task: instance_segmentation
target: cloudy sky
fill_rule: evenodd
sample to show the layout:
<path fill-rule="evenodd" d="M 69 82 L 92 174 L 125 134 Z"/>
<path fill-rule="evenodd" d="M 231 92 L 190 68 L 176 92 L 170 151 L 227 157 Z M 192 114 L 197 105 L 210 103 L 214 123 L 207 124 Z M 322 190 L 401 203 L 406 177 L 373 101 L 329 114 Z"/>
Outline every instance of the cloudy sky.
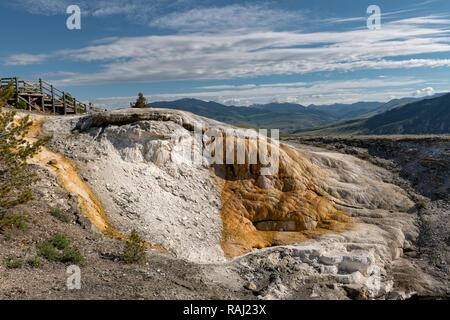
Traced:
<path fill-rule="evenodd" d="M 310 1 L 294 0 L 279 1 L 139 0 L 104 0 L 100 1 L 78 0 L 19 0 L 0 3 L 0 20 L 2 24 L 2 44 L 0 48 L 0 77 L 17 76 L 28 79 L 43 78 L 68 91 L 81 100 L 94 102 L 97 106 L 111 108 L 129 105 L 138 92 L 143 92 L 150 101 L 175 99 L 187 97 L 211 100 L 231 105 L 246 105 L 276 101 L 309 104 L 349 103 L 359 101 L 383 101 L 406 96 L 423 96 L 450 90 L 450 0 L 399 0 L 395 1 L 321 0 Z M 66 26 L 67 15 L 66 10 L 69 5 L 78 5 L 81 10 L 81 30 L 69 30 Z M 367 29 L 368 5 L 378 5 L 381 10 L 381 28 L 374 30 Z"/>

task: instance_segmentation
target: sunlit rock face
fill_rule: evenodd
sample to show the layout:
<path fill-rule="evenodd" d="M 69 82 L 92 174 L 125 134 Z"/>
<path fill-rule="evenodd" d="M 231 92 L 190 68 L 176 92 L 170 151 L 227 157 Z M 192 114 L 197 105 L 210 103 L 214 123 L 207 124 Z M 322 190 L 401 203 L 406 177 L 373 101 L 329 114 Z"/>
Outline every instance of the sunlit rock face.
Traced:
<path fill-rule="evenodd" d="M 316 185 L 316 181 L 323 173 L 319 168 L 312 165 L 302 153 L 286 145 L 282 145 L 279 149 L 279 161 L 278 170 L 272 175 L 261 175 L 261 164 L 230 164 L 216 165 L 214 171 L 221 188 L 222 207 L 221 212 L 224 226 L 222 240 L 222 247 L 227 257 L 239 255 L 257 248 L 298 242 L 320 234 L 332 231 L 338 232 L 349 228 L 348 217 L 341 211 L 337 210 L 325 191 Z M 253 144 L 253 149 L 257 148 L 258 144 Z"/>
<path fill-rule="evenodd" d="M 341 235 L 345 241 L 355 242 L 359 236 L 368 237 L 364 242 L 379 241 L 380 223 L 366 218 L 371 215 L 386 217 L 390 211 L 405 212 L 413 205 L 398 187 L 382 182 L 382 170 L 350 156 L 333 153 L 297 149 L 268 138 L 185 112 L 165 109 L 126 109 L 106 112 L 82 117 L 60 118 L 44 123 L 44 129 L 55 136 L 51 148 L 75 162 L 81 175 L 88 178 L 88 183 L 105 208 L 108 222 L 124 235 L 136 228 L 146 241 L 164 248 L 179 257 L 198 262 L 214 262 L 241 255 L 257 249 L 277 245 L 293 244 L 314 238 L 319 241 L 328 235 Z M 249 156 L 242 162 L 211 163 L 210 158 L 215 156 L 217 143 L 223 147 L 223 161 L 227 158 L 226 148 L 228 136 L 211 138 L 207 132 L 212 129 L 220 131 L 235 130 L 234 143 L 245 139 L 245 146 L 258 154 L 255 162 L 249 161 Z M 268 166 L 259 159 L 259 149 L 264 143 L 266 151 L 278 150 L 277 170 L 268 174 L 264 171 Z M 406 241 L 400 230 L 409 225 L 391 221 L 389 228 L 395 228 L 395 242 Z M 196 127 L 200 127 L 200 144 L 196 139 Z M 383 247 L 379 253 L 385 255 L 390 249 Z M 214 151 L 208 155 L 205 149 Z"/>
<path fill-rule="evenodd" d="M 53 118 L 43 123 L 43 134 L 54 134 L 48 149 L 73 163 L 72 167 L 97 198 L 104 209 L 105 223 L 120 234 L 128 234 L 135 228 L 145 241 L 161 248 L 173 256 L 199 263 L 227 262 L 223 265 L 254 270 L 254 276 L 267 267 L 275 269 L 293 267 L 300 280 L 333 281 L 338 287 L 349 286 L 365 297 L 378 297 L 392 290 L 392 281 L 388 275 L 389 267 L 401 260 L 403 248 L 410 248 L 419 235 L 412 210 L 414 204 L 400 188 L 385 182 L 389 180 L 389 172 L 352 156 L 299 145 L 295 147 L 278 143 L 274 137 L 268 138 L 258 133 L 253 133 L 185 112 L 166 109 L 126 109 L 82 116 Z M 283 283 L 277 280 L 261 298 L 287 298 L 297 282 Z M 228 154 L 230 142 L 245 146 L 244 159 Z M 215 131 L 226 133 L 231 130 L 234 136 L 210 134 Z M 275 167 L 272 157 L 276 150 Z M 263 156 L 267 152 L 270 163 Z"/>

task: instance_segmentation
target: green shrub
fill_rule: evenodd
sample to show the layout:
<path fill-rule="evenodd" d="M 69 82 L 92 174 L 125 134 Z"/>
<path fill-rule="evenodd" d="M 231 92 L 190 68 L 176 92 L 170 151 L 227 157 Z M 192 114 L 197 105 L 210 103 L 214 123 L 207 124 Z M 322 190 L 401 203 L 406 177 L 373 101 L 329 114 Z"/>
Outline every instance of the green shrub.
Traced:
<path fill-rule="evenodd" d="M 65 235 L 58 234 L 48 241 L 43 241 L 38 245 L 39 255 L 43 257 L 49 261 L 57 261 L 65 263 L 70 262 L 76 264 L 80 266 L 84 265 L 84 258 L 80 252 L 78 248 L 70 246 L 70 242 Z"/>
<path fill-rule="evenodd" d="M 50 214 L 54 217 L 63 222 L 68 223 L 70 222 L 70 220 L 68 216 L 59 208 L 55 207 L 51 207 L 50 210 Z"/>
<path fill-rule="evenodd" d="M 6 266 L 8 269 L 12 269 L 21 268 L 23 264 L 23 261 L 19 259 L 12 255 L 11 255 L 7 257 Z"/>
<path fill-rule="evenodd" d="M 60 261 L 63 262 L 70 262 L 72 263 L 80 266 L 84 264 L 84 258 L 80 252 L 78 248 L 74 247 L 67 247 L 69 248 L 65 248 L 62 254 Z"/>
<path fill-rule="evenodd" d="M 415 205 L 417 210 L 420 210 L 418 211 L 425 209 L 426 207 L 426 203 L 423 201 L 418 201 Z"/>
<path fill-rule="evenodd" d="M 0 230 L 4 228 L 5 227 L 12 227 L 16 228 L 25 232 L 28 231 L 28 224 L 27 226 L 28 215 L 26 214 L 24 215 L 17 215 L 3 216 L 0 220 Z"/>
<path fill-rule="evenodd" d="M 46 137 L 38 140 L 32 143 L 26 141 L 25 138 L 33 124 L 28 115 L 19 119 L 15 119 L 16 113 L 12 111 L 2 112 L 0 107 L 0 218 L 4 217 L 9 209 L 18 205 L 26 203 L 33 198 L 30 186 L 37 180 L 36 174 L 28 170 L 27 161 L 37 153 L 43 145 L 47 144 L 51 137 Z"/>
<path fill-rule="evenodd" d="M 147 261 L 146 256 L 146 249 L 143 241 L 138 234 L 136 230 L 132 230 L 129 240 L 125 243 L 125 247 L 121 257 L 125 263 L 144 263 Z"/>
<path fill-rule="evenodd" d="M 49 241 L 45 241 L 43 242 L 42 242 L 38 245 L 39 255 L 50 261 L 59 261 L 61 258 L 61 254 Z"/>
<path fill-rule="evenodd" d="M 0 107 L 2 107 L 6 105 L 8 101 L 9 100 L 10 100 L 14 97 L 15 93 L 14 84 L 13 80 L 10 80 L 7 86 L 2 87 L 0 91 Z"/>
<path fill-rule="evenodd" d="M 372 158 L 371 157 L 369 154 L 364 153 L 360 155 L 360 158 L 364 160 L 368 160 Z"/>
<path fill-rule="evenodd" d="M 39 268 L 42 264 L 42 263 L 39 257 L 37 256 L 31 259 L 27 260 L 27 263 L 33 268 Z"/>
<path fill-rule="evenodd" d="M 24 110 L 27 110 L 28 108 L 28 107 L 27 103 L 22 100 L 19 100 L 16 104 L 16 108 Z"/>
<path fill-rule="evenodd" d="M 60 234 L 58 234 L 52 238 L 50 242 L 55 248 L 62 250 L 67 249 L 70 245 L 70 241 L 65 237 L 67 236 Z"/>
<path fill-rule="evenodd" d="M 136 102 L 132 107 L 135 108 L 146 108 L 148 107 L 146 98 L 144 96 L 142 93 L 139 93 Z"/>
<path fill-rule="evenodd" d="M 314 143 L 314 146 L 321 148 L 325 148 L 328 146 L 326 144 L 322 143 Z"/>

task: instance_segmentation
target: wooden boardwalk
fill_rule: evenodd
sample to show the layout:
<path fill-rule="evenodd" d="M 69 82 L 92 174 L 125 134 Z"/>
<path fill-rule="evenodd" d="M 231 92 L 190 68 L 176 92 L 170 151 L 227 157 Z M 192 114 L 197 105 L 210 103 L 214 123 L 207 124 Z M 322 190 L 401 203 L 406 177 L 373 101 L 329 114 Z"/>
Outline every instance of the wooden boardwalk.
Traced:
<path fill-rule="evenodd" d="M 17 107 L 21 104 L 31 111 L 38 111 L 64 115 L 69 114 L 85 113 L 93 109 L 92 104 L 86 104 L 79 101 L 68 93 L 61 90 L 55 87 L 51 84 L 41 79 L 37 80 L 26 80 L 15 77 L 13 78 L 0 78 L 0 89 L 12 81 L 15 92 L 14 99 L 8 102 Z M 22 100 L 22 104 L 18 102 Z"/>

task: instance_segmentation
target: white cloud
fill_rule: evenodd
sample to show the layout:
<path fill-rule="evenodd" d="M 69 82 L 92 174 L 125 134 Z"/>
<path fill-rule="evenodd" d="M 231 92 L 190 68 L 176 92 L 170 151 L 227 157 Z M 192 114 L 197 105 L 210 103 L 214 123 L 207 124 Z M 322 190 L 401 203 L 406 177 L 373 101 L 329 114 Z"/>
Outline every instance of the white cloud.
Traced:
<path fill-rule="evenodd" d="M 254 88 L 257 86 L 254 84 L 247 84 L 243 85 L 222 85 L 210 86 L 206 86 L 198 87 L 197 89 L 211 90 L 230 89 L 245 89 Z"/>
<path fill-rule="evenodd" d="M 8 5 L 19 9 L 24 10 L 32 14 L 36 14 L 49 16 L 61 14 L 65 14 L 66 8 L 70 5 L 69 1 L 61 0 L 24 0 L 22 1 L 14 1 L 8 2 Z"/>
<path fill-rule="evenodd" d="M 105 16 L 123 14 L 132 14 L 138 10 L 138 6 L 131 4 L 121 4 L 123 5 L 111 3 L 109 5 L 101 7 L 92 8 L 92 10 L 88 13 L 94 16 Z"/>
<path fill-rule="evenodd" d="M 357 22 L 362 21 L 360 22 L 366 21 L 368 16 L 366 15 L 364 16 L 355 17 L 341 18 L 331 18 L 325 19 L 326 24 L 327 23 L 342 23 L 353 22 Z M 381 11 L 382 20 L 385 20 L 386 18 L 387 17 L 391 19 L 395 17 L 401 16 L 403 14 L 409 12 L 417 11 L 419 9 L 415 8 L 411 8 L 413 9 L 407 9 L 388 12 L 385 12 Z"/>
<path fill-rule="evenodd" d="M 75 1 L 69 0 L 22 0 L 20 1 L 11 1 L 5 5 L 34 14 L 51 16 L 56 15 L 66 15 L 66 8 L 70 5 L 75 4 L 79 6 L 83 15 L 87 15 L 99 17 L 104 16 L 119 15 L 123 15 L 128 17 L 139 23 L 147 23 L 152 14 L 157 12 L 162 7 L 167 7 L 179 5 L 184 0 L 171 0 L 170 5 L 168 5 L 166 0 L 154 0 L 150 1 L 142 0 L 99 0 L 95 1 L 89 0 L 79 0 Z"/>
<path fill-rule="evenodd" d="M 253 84 L 235 85 L 225 85 L 207 86 L 197 87 L 196 89 L 212 90 L 227 89 L 247 89 L 259 87 L 263 88 L 264 87 L 296 87 L 303 86 L 307 84 L 306 82 L 296 82 L 292 83 L 281 83 L 261 84 L 257 85 Z"/>
<path fill-rule="evenodd" d="M 49 58 L 49 56 L 45 54 L 39 54 L 35 55 L 29 54 L 17 54 L 9 57 L 5 59 L 4 64 L 8 66 L 21 66 L 26 65 L 43 63 L 45 61 Z"/>
<path fill-rule="evenodd" d="M 287 25 L 291 23 L 301 21 L 303 15 L 299 12 L 290 12 L 282 10 L 269 8 L 267 5 L 258 4 L 246 5 L 237 5 L 235 4 L 222 7 L 197 8 L 182 12 L 175 12 L 159 17 L 149 24 L 154 27 L 173 29 L 180 31 L 213 31 L 229 29 L 269 28 L 272 30 L 278 26 Z"/>
<path fill-rule="evenodd" d="M 291 102 L 305 105 L 314 104 L 349 103 L 360 101 L 385 101 L 386 97 L 399 98 L 411 95 L 411 87 L 423 85 L 426 81 L 400 77 L 388 80 L 363 78 L 352 80 L 341 80 L 317 81 L 309 83 L 276 83 L 259 85 L 255 84 L 249 84 L 238 86 L 224 86 L 204 87 L 208 90 L 214 87 L 218 90 L 212 91 L 190 92 L 171 94 L 145 94 L 149 101 L 167 101 L 185 98 L 196 98 L 209 101 L 214 101 L 228 105 L 249 105 L 257 103 L 278 102 Z M 109 108 L 128 107 L 130 102 L 135 101 L 135 97 L 106 97 L 93 100 L 97 107 Z"/>
<path fill-rule="evenodd" d="M 419 96 L 417 97 L 424 96 L 430 96 L 435 94 L 436 93 L 433 87 L 427 87 L 419 90 L 416 90 L 413 94 L 413 96 Z"/>
<path fill-rule="evenodd" d="M 401 58 L 405 56 L 443 52 L 450 52 L 449 30 L 450 20 L 437 19 L 441 25 L 429 25 L 428 22 L 436 22 L 435 16 L 395 21 L 384 25 L 382 30 L 374 31 L 364 29 L 341 32 L 323 32 L 305 33 L 295 32 L 253 31 L 246 33 L 232 31 L 228 32 L 177 34 L 155 36 L 103 39 L 77 50 L 64 50 L 38 55 L 21 54 L 8 57 L 3 63 L 10 65 L 21 65 L 43 62 L 44 58 L 61 59 L 68 59 L 81 62 L 97 62 L 101 71 L 92 73 L 82 73 L 56 79 L 59 85 L 93 84 L 119 82 L 149 82 L 183 80 L 228 79 L 271 75 L 302 74 L 320 71 L 345 71 L 379 69 L 403 69 L 421 67 L 450 67 L 450 59 L 419 58 L 421 59 Z"/>

